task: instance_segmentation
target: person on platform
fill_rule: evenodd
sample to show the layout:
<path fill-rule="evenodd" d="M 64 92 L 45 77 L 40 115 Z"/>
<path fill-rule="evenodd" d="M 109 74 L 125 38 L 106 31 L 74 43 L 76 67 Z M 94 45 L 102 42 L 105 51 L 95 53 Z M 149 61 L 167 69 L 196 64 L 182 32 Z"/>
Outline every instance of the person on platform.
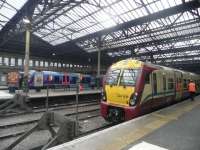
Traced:
<path fill-rule="evenodd" d="M 194 80 L 190 80 L 189 84 L 188 85 L 188 91 L 190 95 L 190 98 L 193 102 L 194 98 L 196 91 L 196 86 L 194 82 L 192 81 Z"/>

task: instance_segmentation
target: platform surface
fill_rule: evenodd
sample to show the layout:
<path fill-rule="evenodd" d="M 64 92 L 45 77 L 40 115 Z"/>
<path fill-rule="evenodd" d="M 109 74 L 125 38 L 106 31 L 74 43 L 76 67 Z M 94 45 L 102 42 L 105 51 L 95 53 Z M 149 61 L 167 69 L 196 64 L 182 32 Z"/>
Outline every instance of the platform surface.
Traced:
<path fill-rule="evenodd" d="M 76 91 L 64 91 L 63 89 L 57 90 L 50 89 L 49 92 L 49 97 L 53 97 L 66 96 L 71 96 L 76 95 Z M 42 98 L 47 96 L 47 92 L 46 90 L 42 90 L 39 92 L 34 91 L 36 90 L 30 90 L 28 94 L 29 98 Z M 0 101 L 3 100 L 7 99 L 11 99 L 12 98 L 14 94 L 11 94 L 7 91 L 9 90 L 0 90 Z M 101 90 L 96 90 L 96 89 L 94 90 L 84 90 L 79 92 L 79 95 L 98 94 L 102 93 L 101 92 Z M 20 90 L 16 90 L 16 93 L 22 93 L 22 91 Z"/>
<path fill-rule="evenodd" d="M 0 85 L 0 90 L 7 90 L 8 88 L 8 86 L 6 86 Z"/>
<path fill-rule="evenodd" d="M 200 96 L 197 96 L 193 102 L 187 100 L 177 104 L 141 117 L 118 125 L 112 127 L 104 130 L 72 141 L 52 148 L 49 150 L 199 150 L 200 148 Z"/>
<path fill-rule="evenodd" d="M 13 98 L 13 94 L 8 93 L 8 91 L 4 90 L 0 90 L 0 101 L 3 100 L 12 99 Z"/>
<path fill-rule="evenodd" d="M 65 91 L 61 90 L 59 91 L 49 90 L 49 97 L 54 97 L 63 96 L 67 96 L 76 95 L 76 91 Z M 29 92 L 28 95 L 30 98 L 37 98 L 46 97 L 47 95 L 47 91 L 45 90 L 40 91 L 42 92 L 37 92 L 33 91 Z M 90 94 L 96 94 L 101 93 L 101 90 L 83 90 L 85 91 L 81 91 L 80 90 L 79 95 Z"/>

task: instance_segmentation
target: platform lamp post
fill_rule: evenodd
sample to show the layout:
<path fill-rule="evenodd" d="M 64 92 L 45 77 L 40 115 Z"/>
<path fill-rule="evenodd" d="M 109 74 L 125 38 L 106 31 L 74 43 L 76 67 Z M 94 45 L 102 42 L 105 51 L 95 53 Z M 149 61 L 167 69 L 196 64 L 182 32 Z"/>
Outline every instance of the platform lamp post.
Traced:
<path fill-rule="evenodd" d="M 26 92 L 26 95 L 28 93 L 29 89 L 28 84 L 29 68 L 29 63 L 30 47 L 30 37 L 31 23 L 30 21 L 27 17 L 23 19 L 23 23 L 25 24 L 26 35 L 25 46 L 25 55 L 24 70 L 24 92 Z"/>
<path fill-rule="evenodd" d="M 78 115 L 79 111 L 78 109 L 79 105 L 79 96 L 80 88 L 79 90 L 80 86 L 80 80 L 81 82 L 80 75 L 78 79 L 77 78 L 76 89 L 76 124 L 75 129 L 76 127 L 75 132 L 75 134 L 78 138 L 79 132 L 79 119 L 78 117 L 79 113 Z"/>

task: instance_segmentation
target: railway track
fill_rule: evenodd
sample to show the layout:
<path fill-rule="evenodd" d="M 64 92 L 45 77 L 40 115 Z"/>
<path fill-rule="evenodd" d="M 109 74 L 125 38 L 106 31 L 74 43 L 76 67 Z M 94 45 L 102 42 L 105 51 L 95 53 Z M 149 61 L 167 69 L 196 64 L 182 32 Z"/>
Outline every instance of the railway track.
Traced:
<path fill-rule="evenodd" d="M 3 115 L 0 119 L 0 150 L 4 147 L 4 148 L 13 141 L 37 124 L 38 121 L 46 110 L 46 108 L 42 107 L 34 107 L 33 112 L 29 113 L 23 112 L 14 113 L 10 113 Z M 97 126 L 91 128 L 89 124 L 91 124 L 91 120 L 95 120 L 95 121 L 92 122 L 98 122 L 97 120 L 102 119 L 100 116 L 99 109 L 99 101 L 97 100 L 83 100 L 85 101 L 80 101 L 79 106 L 79 119 L 82 131 L 81 132 L 80 136 L 83 136 L 109 127 L 111 125 L 109 125 L 103 121 L 98 124 L 98 128 Z M 72 102 L 65 104 L 58 104 L 50 105 L 49 110 L 50 111 L 56 112 L 69 118 L 73 118 L 74 119 L 76 115 L 75 108 L 76 108 L 76 104 Z M 37 137 L 37 134 L 44 136 L 39 132 L 36 133 L 32 135 Z M 39 137 L 33 139 L 40 139 L 40 135 Z M 27 149 L 32 149 L 33 146 L 31 147 Z M 88 124 L 89 128 L 84 126 L 87 126 Z M 58 127 L 54 127 L 56 131 L 56 129 Z M 46 142 L 41 143 L 44 145 L 45 143 Z M 47 136 L 47 133 L 43 132 L 46 134 Z M 43 140 L 40 141 L 39 143 Z"/>
<path fill-rule="evenodd" d="M 81 111 L 79 113 L 79 119 L 81 128 L 83 128 L 79 137 L 87 135 L 91 133 L 98 132 L 96 131 L 102 130 L 111 126 L 113 126 L 112 125 L 105 122 L 100 121 L 100 123 L 98 123 L 98 126 L 92 127 L 84 127 L 85 125 L 88 126 L 88 124 L 91 124 L 91 122 L 98 122 L 98 120 L 102 119 L 100 116 L 99 112 L 99 108 Z M 1 132 L 2 127 L 0 130 L 0 141 L 7 141 L 8 144 L 9 139 L 17 139 L 20 135 L 24 134 L 27 130 L 27 129 L 31 129 L 37 122 L 36 121 L 29 124 L 30 125 L 24 124 L 19 124 L 11 126 L 4 127 L 4 132 L 5 133 Z M 65 116 L 67 116 L 71 118 L 75 118 L 75 113 L 70 113 L 72 114 L 66 113 Z M 55 129 L 56 131 L 56 127 L 54 127 Z M 46 136 L 45 132 L 44 132 L 44 136 L 45 134 Z M 39 133 L 40 134 L 42 134 L 43 135 L 42 133 Z M 45 143 L 46 142 L 42 143 L 45 144 Z M 16 131 L 11 131 L 14 130 Z M 42 132 L 43 132 L 43 131 L 39 131 Z M 37 134 L 38 134 L 38 133 L 34 133 Z M 1 144 L 0 146 L 1 148 Z M 31 147 L 30 149 L 32 149 Z M 33 149 L 35 149 L 34 147 Z M 92 121 L 93 120 L 95 121 Z"/>
<path fill-rule="evenodd" d="M 79 120 L 81 128 L 85 128 L 83 126 L 90 123 L 91 122 L 96 122 L 96 120 L 99 120 L 100 116 L 99 111 L 97 110 L 92 110 L 94 111 L 81 112 L 81 114 L 79 114 Z M 85 129 L 82 129 L 81 133 L 79 137 L 84 136 L 91 133 L 107 128 L 112 126 L 104 122 L 101 123 L 103 124 L 99 124 L 98 127 L 95 127 L 88 129 L 88 127 L 86 132 Z M 19 131 L 14 133 L 13 131 L 12 134 L 5 136 L 5 134 L 3 138 L 3 136 L 1 136 L 0 141 L 10 144 L 9 139 L 13 139 L 11 141 L 14 139 L 16 139 L 25 132 L 25 130 L 20 132 Z M 32 133 L 36 135 L 33 135 L 33 137 L 39 134 L 39 137 L 42 139 L 41 135 L 47 138 L 48 136 L 48 134 L 44 131 L 38 131 L 36 133 Z M 40 146 L 32 145 L 32 148 L 28 143 L 28 148 L 29 146 L 31 147 L 27 149 L 32 149 L 36 150 L 38 148 L 36 147 L 41 147 L 41 144 Z M 56 127 L 52 127 L 56 130 L 59 129 Z M 72 118 L 76 116 L 72 115 L 70 117 Z M 43 146 L 46 142 L 48 141 L 44 141 Z M 18 148 L 15 149 L 19 149 L 19 146 Z M 87 123 L 85 122 L 86 120 L 87 122 Z M 31 125 L 34 126 L 34 124 Z M 39 144 L 41 142 L 40 140 Z M 25 146 L 27 144 L 26 142 Z M 1 148 L 1 143 L 0 146 Z M 35 141 L 35 138 L 34 139 Z"/>
<path fill-rule="evenodd" d="M 15 137 L 23 134 L 29 129 L 31 129 L 35 124 L 36 126 L 36 124 L 38 120 L 31 120 L 33 121 L 29 121 L 15 124 L 15 125 L 13 124 L 6 127 L 1 131 L 0 132 L 0 140 L 3 140 L 11 137 Z M 80 120 L 80 121 L 83 120 L 93 118 L 99 116 L 99 109 L 92 109 L 94 110 L 90 110 L 79 112 Z M 64 115 L 70 118 L 75 118 L 76 113 L 71 113 L 73 114 L 66 114 Z M 93 113 L 93 115 L 89 115 L 92 113 Z"/>
<path fill-rule="evenodd" d="M 90 134 L 103 130 L 113 126 L 113 124 L 109 123 L 104 123 L 106 124 L 102 124 L 101 126 L 91 129 L 87 130 L 89 131 L 83 132 L 77 137 L 78 138 L 89 135 Z M 41 146 L 36 146 L 36 147 L 29 149 L 32 150 L 41 150 L 41 148 L 45 145 L 39 145 Z M 85 120 L 81 121 L 84 122 L 84 121 Z"/>
<path fill-rule="evenodd" d="M 0 113 L 0 117 L 6 117 L 17 116 L 25 114 L 37 113 L 41 113 L 46 111 L 46 107 L 36 106 L 31 108 L 34 110 L 31 112 L 22 111 L 18 110 L 14 110 L 14 113 L 13 110 L 10 110 L 10 112 L 2 113 Z M 56 110 L 70 108 L 70 107 L 72 108 L 76 107 L 75 104 L 76 106 L 75 102 L 71 102 L 69 103 L 65 103 L 59 104 L 49 105 L 48 109 L 53 111 Z M 87 101 L 80 101 L 79 103 L 79 107 L 82 107 L 82 105 L 86 106 L 88 105 L 97 104 L 100 102 L 97 100 L 89 100 Z"/>

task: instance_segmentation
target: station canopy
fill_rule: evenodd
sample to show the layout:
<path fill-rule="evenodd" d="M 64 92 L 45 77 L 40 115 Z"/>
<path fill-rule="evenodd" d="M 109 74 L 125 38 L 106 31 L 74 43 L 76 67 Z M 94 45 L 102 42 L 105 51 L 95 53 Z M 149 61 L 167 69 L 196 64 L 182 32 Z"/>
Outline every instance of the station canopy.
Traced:
<path fill-rule="evenodd" d="M 111 58 L 120 57 L 133 57 L 142 60 L 152 61 L 153 60 L 158 63 L 185 62 L 185 61 L 200 60 L 200 27 L 199 18 L 200 20 L 199 10 L 200 2 L 196 0 L 17 0 L 0 0 L 0 35 L 9 31 L 8 35 L 23 28 L 21 20 L 25 17 L 31 18 L 31 29 L 33 34 L 54 47 L 56 47 L 65 43 L 71 42 L 86 52 L 95 52 L 99 50 L 103 51 L 108 56 Z"/>

